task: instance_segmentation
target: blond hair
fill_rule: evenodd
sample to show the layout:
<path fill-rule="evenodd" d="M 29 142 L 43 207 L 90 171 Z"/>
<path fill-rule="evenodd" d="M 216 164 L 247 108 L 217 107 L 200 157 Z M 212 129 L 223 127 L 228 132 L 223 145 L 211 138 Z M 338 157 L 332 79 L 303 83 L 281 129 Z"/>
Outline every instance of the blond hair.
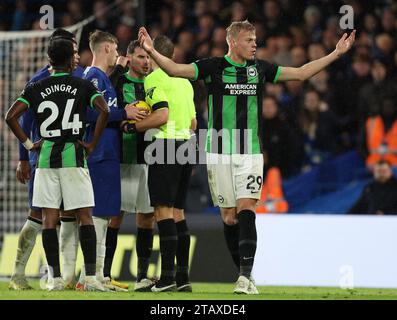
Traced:
<path fill-rule="evenodd" d="M 118 44 L 118 41 L 116 37 L 110 33 L 98 30 L 97 30 L 90 34 L 89 39 L 89 45 L 92 52 L 95 52 L 102 43 L 106 42 Z"/>
<path fill-rule="evenodd" d="M 226 40 L 229 45 L 230 43 L 230 41 L 233 37 L 235 39 L 239 33 L 239 32 L 243 30 L 246 31 L 251 31 L 255 32 L 255 26 L 248 21 L 249 20 L 246 20 L 242 21 L 238 21 L 232 22 L 226 30 L 227 31 Z"/>

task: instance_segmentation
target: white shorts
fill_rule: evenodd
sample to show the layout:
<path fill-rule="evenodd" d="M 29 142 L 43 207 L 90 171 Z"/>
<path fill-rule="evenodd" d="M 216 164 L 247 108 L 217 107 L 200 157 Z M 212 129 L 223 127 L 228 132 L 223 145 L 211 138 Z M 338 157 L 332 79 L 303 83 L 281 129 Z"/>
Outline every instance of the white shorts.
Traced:
<path fill-rule="evenodd" d="M 260 199 L 263 179 L 263 154 L 221 154 L 207 153 L 207 168 L 209 185 L 214 205 L 220 207 L 229 208 L 236 207 L 236 201 L 239 199 L 251 198 L 252 199 Z"/>
<path fill-rule="evenodd" d="M 75 167 L 69 168 L 36 168 L 33 192 L 33 206 L 43 208 L 50 208 L 59 209 L 63 200 L 63 210 L 71 210 L 81 208 L 94 207 L 95 204 L 92 184 L 89 172 L 87 168 Z"/>
<path fill-rule="evenodd" d="M 150 201 L 148 185 L 148 166 L 145 164 L 121 164 L 121 210 L 127 213 L 132 213 L 132 212 L 145 214 L 154 212 L 154 208 L 150 206 Z"/>

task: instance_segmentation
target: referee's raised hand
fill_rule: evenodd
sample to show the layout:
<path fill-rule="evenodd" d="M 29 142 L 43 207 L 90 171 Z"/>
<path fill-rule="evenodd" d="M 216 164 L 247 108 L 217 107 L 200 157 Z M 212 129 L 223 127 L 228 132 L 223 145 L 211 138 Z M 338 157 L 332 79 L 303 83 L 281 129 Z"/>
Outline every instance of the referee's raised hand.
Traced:
<path fill-rule="evenodd" d="M 338 57 L 339 57 L 347 52 L 352 46 L 355 40 L 355 38 L 356 30 L 353 30 L 349 36 L 345 32 L 337 44 L 335 49 Z"/>
<path fill-rule="evenodd" d="M 150 36 L 147 31 L 144 27 L 142 27 L 139 29 L 138 38 L 141 47 L 150 54 L 152 52 L 154 48 L 153 46 L 153 42 Z"/>

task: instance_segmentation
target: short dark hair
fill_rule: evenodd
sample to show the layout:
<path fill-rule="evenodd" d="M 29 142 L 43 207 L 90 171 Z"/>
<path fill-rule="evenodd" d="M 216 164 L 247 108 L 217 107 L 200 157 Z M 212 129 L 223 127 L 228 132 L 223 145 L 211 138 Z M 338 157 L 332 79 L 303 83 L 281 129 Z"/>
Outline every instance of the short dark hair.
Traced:
<path fill-rule="evenodd" d="M 391 163 L 387 160 L 386 159 L 382 159 L 380 160 L 377 162 L 376 162 L 375 166 L 386 165 L 390 167 L 392 167 Z"/>
<path fill-rule="evenodd" d="M 51 35 L 50 37 L 50 41 L 56 38 L 60 38 L 67 39 L 75 43 L 76 43 L 75 36 L 74 34 L 66 30 L 61 28 L 57 28 Z"/>
<path fill-rule="evenodd" d="M 163 35 L 156 37 L 153 42 L 153 45 L 156 51 L 157 51 L 161 54 L 171 59 L 172 59 L 174 51 L 174 45 L 171 40 L 167 37 Z"/>
<path fill-rule="evenodd" d="M 98 30 L 97 30 L 90 34 L 89 39 L 89 45 L 92 52 L 96 51 L 98 47 L 101 43 L 108 42 L 118 44 L 118 41 L 116 37 L 112 34 L 111 33 Z"/>
<path fill-rule="evenodd" d="M 140 47 L 140 44 L 138 40 L 134 40 L 130 42 L 127 48 L 127 54 L 129 54 L 129 55 L 134 53 L 135 49 L 138 47 Z"/>
<path fill-rule="evenodd" d="M 66 68 L 70 66 L 71 62 L 74 57 L 74 49 L 73 42 L 68 39 L 57 37 L 51 40 L 48 48 L 47 53 L 51 66 L 55 68 Z"/>

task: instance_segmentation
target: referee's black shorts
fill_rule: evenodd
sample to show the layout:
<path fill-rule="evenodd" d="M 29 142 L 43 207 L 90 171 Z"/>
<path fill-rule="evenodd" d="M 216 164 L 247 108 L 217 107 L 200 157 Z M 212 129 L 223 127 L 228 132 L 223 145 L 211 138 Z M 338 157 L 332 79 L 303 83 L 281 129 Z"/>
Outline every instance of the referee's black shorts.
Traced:
<path fill-rule="evenodd" d="M 184 209 L 186 200 L 189 183 L 192 170 L 192 164 L 188 163 L 184 164 L 179 164 L 177 160 L 173 161 L 167 163 L 167 158 L 164 163 L 159 163 L 149 164 L 148 179 L 148 184 L 151 206 L 154 207 L 160 206 L 173 207 L 179 209 Z M 185 143 L 190 143 L 187 141 L 176 141 L 176 149 Z M 164 143 L 162 153 L 166 155 L 171 150 L 167 150 L 166 142 Z M 163 143 L 157 139 L 156 143 Z"/>

